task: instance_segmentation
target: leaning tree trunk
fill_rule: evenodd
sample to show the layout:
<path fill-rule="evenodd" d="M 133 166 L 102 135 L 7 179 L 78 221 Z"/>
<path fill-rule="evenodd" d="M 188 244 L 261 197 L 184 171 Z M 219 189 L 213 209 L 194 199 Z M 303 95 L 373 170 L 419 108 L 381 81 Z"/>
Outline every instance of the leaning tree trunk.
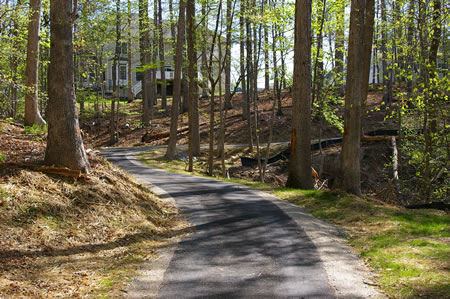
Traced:
<path fill-rule="evenodd" d="M 24 124 L 27 126 L 31 126 L 35 124 L 40 125 L 45 125 L 45 122 L 41 116 L 38 107 L 38 77 L 39 55 L 40 24 L 41 4 L 41 0 L 30 0 L 31 17 L 30 18 L 28 35 L 27 48 L 26 73 L 25 72 L 27 92 L 25 99 L 25 109 Z"/>
<path fill-rule="evenodd" d="M 51 30 L 50 63 L 48 72 L 49 80 L 49 87 L 48 91 L 49 97 L 47 109 L 48 127 L 48 131 L 47 146 L 45 154 L 45 164 L 66 167 L 88 173 L 90 168 L 80 132 L 78 118 L 76 111 L 76 106 L 74 86 L 72 29 L 76 13 L 72 6 L 72 0 L 50 1 L 50 26 Z"/>
<path fill-rule="evenodd" d="M 311 145 L 310 134 L 311 124 L 310 120 L 311 108 L 311 12 L 311 1 L 305 0 L 296 0 L 295 18 L 294 64 L 293 105 L 291 154 L 289 164 L 288 178 L 286 186 L 295 188 L 312 189 L 313 185 L 311 171 Z"/>

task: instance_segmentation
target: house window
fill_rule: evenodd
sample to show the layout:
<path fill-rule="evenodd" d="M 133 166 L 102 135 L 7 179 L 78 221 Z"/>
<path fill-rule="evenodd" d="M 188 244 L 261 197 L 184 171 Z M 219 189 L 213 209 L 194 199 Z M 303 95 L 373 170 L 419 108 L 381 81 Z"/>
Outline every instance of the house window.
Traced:
<path fill-rule="evenodd" d="M 136 74 L 136 81 L 141 81 L 143 76 L 143 73 L 139 71 L 137 71 Z"/>
<path fill-rule="evenodd" d="M 121 53 L 123 54 L 127 54 L 128 46 L 128 44 L 126 43 L 121 43 Z"/>
<path fill-rule="evenodd" d="M 120 80 L 127 80 L 127 69 L 126 65 L 120 65 Z"/>

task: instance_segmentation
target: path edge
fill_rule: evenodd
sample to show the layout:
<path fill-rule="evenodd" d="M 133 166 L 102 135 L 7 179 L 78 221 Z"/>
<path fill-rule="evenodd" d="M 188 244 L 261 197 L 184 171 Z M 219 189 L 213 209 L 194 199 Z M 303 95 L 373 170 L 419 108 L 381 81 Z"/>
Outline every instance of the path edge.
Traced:
<path fill-rule="evenodd" d="M 133 299 L 148 298 L 156 298 L 163 283 L 165 273 L 169 266 L 175 252 L 182 237 L 172 237 L 167 246 L 157 249 L 157 259 L 143 263 L 136 276 L 133 277 L 131 282 L 127 285 L 125 298 Z M 165 190 L 150 183 L 146 183 L 137 176 L 132 175 L 138 180 L 149 188 L 151 192 L 158 196 L 159 200 L 165 204 L 176 208 L 176 201 Z M 144 166 L 136 158 L 137 154 L 135 154 L 125 158 L 135 165 Z"/>
<path fill-rule="evenodd" d="M 302 208 L 287 201 L 266 192 L 243 186 L 243 188 L 250 190 L 256 195 L 262 196 L 276 205 L 284 212 L 295 221 L 298 226 L 303 229 L 316 246 L 331 286 L 335 291 L 337 298 L 386 298 L 380 291 L 374 287 L 373 276 L 370 270 L 347 243 L 348 232 L 342 227 L 326 222 L 315 217 Z"/>

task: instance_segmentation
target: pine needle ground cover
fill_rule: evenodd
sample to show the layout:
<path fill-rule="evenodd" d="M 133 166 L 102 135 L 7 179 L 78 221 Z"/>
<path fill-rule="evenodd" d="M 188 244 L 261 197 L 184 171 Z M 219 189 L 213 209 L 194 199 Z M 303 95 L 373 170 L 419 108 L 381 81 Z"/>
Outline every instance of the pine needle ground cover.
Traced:
<path fill-rule="evenodd" d="M 156 258 L 156 249 L 163 247 L 174 237 L 181 234 L 186 226 L 179 218 L 175 209 L 162 203 L 146 187 L 100 157 L 90 155 L 92 171 L 89 176 L 77 179 L 58 175 L 48 174 L 31 169 L 28 164 L 8 163 L 20 159 L 19 151 L 29 151 L 25 148 L 20 146 L 20 142 L 28 143 L 33 141 L 21 140 L 14 142 L 14 152 L 2 147 L 7 159 L 0 166 L 0 297 L 10 298 L 99 297 L 119 297 L 125 295 L 127 284 L 140 268 L 143 262 Z M 15 138 L 27 138 L 16 135 Z"/>
<path fill-rule="evenodd" d="M 224 179 L 271 193 L 294 204 L 304 208 L 315 216 L 345 228 L 348 233 L 348 243 L 364 260 L 370 267 L 374 273 L 377 286 L 388 296 L 394 298 L 415 298 L 419 297 L 434 298 L 446 298 L 450 292 L 450 218 L 448 212 L 433 210 L 411 210 L 379 201 L 371 198 L 365 199 L 334 192 L 319 190 L 299 190 L 273 186 L 254 181 L 235 179 Z M 163 158 L 164 151 L 158 150 L 145 153 L 140 156 L 142 162 L 150 166 L 162 168 L 171 171 L 188 174 L 185 170 L 185 162 L 176 160 L 168 161 Z M 194 170 L 194 175 L 205 175 L 201 162 Z M 229 159 L 239 154 L 233 149 Z"/>

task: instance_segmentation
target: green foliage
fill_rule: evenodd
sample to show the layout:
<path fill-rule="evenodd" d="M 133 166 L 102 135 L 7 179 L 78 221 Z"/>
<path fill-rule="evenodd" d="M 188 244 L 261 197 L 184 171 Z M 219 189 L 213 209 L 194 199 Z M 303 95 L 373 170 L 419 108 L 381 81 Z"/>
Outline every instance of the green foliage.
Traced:
<path fill-rule="evenodd" d="M 4 161 L 5 161 L 5 157 L 3 153 L 0 152 L 0 163 Z"/>
<path fill-rule="evenodd" d="M 449 115 L 447 107 L 450 103 L 447 93 L 443 88 L 448 88 L 450 80 L 446 77 L 440 77 L 436 73 L 428 82 L 418 82 L 419 87 L 415 89 L 409 97 L 400 91 L 396 94 L 401 98 L 405 99 L 401 102 L 401 108 L 399 112 L 403 120 L 402 125 L 403 134 L 407 137 L 400 142 L 400 152 L 407 157 L 407 165 L 400 177 L 402 192 L 416 201 L 446 201 L 450 195 L 450 175 L 449 164 L 450 154 L 449 150 L 450 142 L 448 138 L 449 128 L 447 123 Z M 418 135 L 421 130 L 425 131 Z M 427 141 L 426 135 L 430 136 Z"/>
<path fill-rule="evenodd" d="M 35 124 L 32 126 L 25 126 L 24 129 L 25 134 L 36 135 L 44 135 L 47 131 L 47 125 L 43 126 L 41 125 Z"/>

